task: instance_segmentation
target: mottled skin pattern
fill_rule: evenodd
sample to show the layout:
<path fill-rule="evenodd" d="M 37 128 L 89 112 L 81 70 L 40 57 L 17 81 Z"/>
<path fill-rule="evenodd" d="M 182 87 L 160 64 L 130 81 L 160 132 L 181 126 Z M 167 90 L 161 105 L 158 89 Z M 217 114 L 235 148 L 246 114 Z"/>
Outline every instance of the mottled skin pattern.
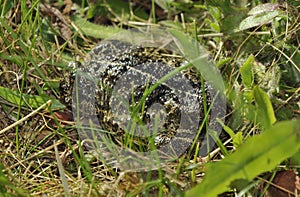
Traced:
<path fill-rule="evenodd" d="M 128 143 L 128 136 L 134 139 L 131 144 L 125 144 L 136 151 L 145 151 L 153 149 L 153 144 L 167 153 L 170 153 L 163 148 L 165 144 L 171 143 L 171 149 L 178 150 L 188 147 L 192 143 L 204 116 L 202 89 L 205 89 L 206 103 L 211 103 L 210 86 L 206 85 L 202 86 L 200 80 L 200 75 L 194 69 L 190 68 L 179 73 L 175 79 L 169 79 L 169 83 L 172 87 L 166 84 L 162 84 L 149 95 L 140 109 L 135 114 L 127 108 L 133 109 L 138 104 L 146 89 L 153 85 L 157 80 L 165 75 L 169 72 L 185 63 L 185 60 L 165 50 L 158 50 L 154 48 L 133 47 L 131 44 L 113 40 L 102 42 L 93 49 L 83 64 L 76 69 L 85 73 L 85 76 L 79 78 L 81 91 L 78 95 L 85 98 L 80 105 L 80 112 L 97 116 L 101 126 L 107 133 L 114 143 L 124 147 L 125 135 Z M 190 124 L 192 129 L 180 129 L 182 113 L 195 114 L 195 117 L 190 120 L 185 120 L 185 124 Z M 193 92 L 185 92 L 184 88 L 174 91 L 177 87 L 182 85 L 178 80 L 186 80 L 193 89 Z M 150 133 L 147 135 L 140 134 L 146 131 L 132 126 L 132 122 L 128 124 L 129 120 L 136 120 L 139 125 L 146 125 L 146 130 Z M 158 113 L 159 121 L 164 123 L 154 132 L 153 120 Z M 157 103 L 161 110 L 151 112 L 153 103 Z M 124 105 L 118 96 L 127 99 L 127 105 Z M 112 94 L 113 90 L 117 90 L 118 95 Z M 95 96 L 91 96 L 91 91 L 95 91 Z M 170 141 L 176 134 L 176 140 Z M 148 83 L 140 83 L 145 80 Z M 126 87 L 126 81 L 130 83 Z M 155 76 L 148 73 L 155 73 Z M 123 80 L 126 73 L 125 81 L 121 81 Z M 138 132 L 139 137 L 135 136 Z M 180 99 L 177 94 L 181 95 Z M 196 112 L 192 111 L 198 109 Z"/>

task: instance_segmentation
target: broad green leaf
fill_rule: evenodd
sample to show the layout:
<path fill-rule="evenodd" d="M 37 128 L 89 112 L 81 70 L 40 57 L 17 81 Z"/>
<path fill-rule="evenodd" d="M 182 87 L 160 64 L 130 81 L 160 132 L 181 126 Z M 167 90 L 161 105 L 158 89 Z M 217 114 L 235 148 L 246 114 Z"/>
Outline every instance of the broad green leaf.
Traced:
<path fill-rule="evenodd" d="M 17 92 L 7 88 L 0 86 L 0 97 L 1 97 L 5 100 L 14 104 L 17 105 L 21 104 L 21 106 L 25 106 L 27 104 L 31 107 L 35 109 L 39 107 L 45 103 L 49 100 L 51 100 L 52 105 L 51 103 L 50 109 L 53 110 L 62 109 L 66 107 L 57 100 L 52 98 L 47 95 L 34 95 L 22 94 L 22 98 L 21 99 L 21 94 L 17 93 Z"/>
<path fill-rule="evenodd" d="M 279 4 L 269 3 L 263 3 L 265 4 L 261 4 L 251 9 L 248 13 L 248 15 L 257 15 L 263 13 L 274 11 L 279 9 Z"/>
<path fill-rule="evenodd" d="M 98 25 L 90 22 L 82 18 L 77 16 L 72 16 L 74 17 L 71 17 L 72 22 L 83 31 L 84 35 L 91 36 L 91 37 L 103 39 L 108 37 L 121 31 L 123 30 L 109 26 Z"/>
<path fill-rule="evenodd" d="M 258 123 L 260 123 L 263 128 L 267 129 L 271 127 L 276 121 L 276 119 L 272 105 L 272 104 L 266 92 L 263 91 L 260 87 L 256 86 L 253 90 L 256 107 L 256 119 Z"/>
<path fill-rule="evenodd" d="M 243 83 L 246 87 L 250 88 L 252 86 L 254 78 L 252 68 L 252 66 L 254 62 L 254 56 L 251 54 L 248 58 L 246 62 L 244 63 L 240 69 L 240 71 Z"/>
<path fill-rule="evenodd" d="M 249 16 L 242 21 L 239 25 L 239 27 L 235 30 L 236 32 L 239 31 L 245 30 L 250 28 L 259 26 L 265 24 L 270 23 L 272 20 L 274 18 L 282 13 L 280 10 L 277 10 L 275 11 L 264 13 L 257 15 L 253 15 Z"/>
<path fill-rule="evenodd" d="M 261 134 L 248 139 L 243 145 L 241 145 L 237 151 L 218 162 L 214 163 L 207 163 L 206 174 L 203 181 L 195 187 L 186 192 L 186 196 L 197 196 L 214 197 L 228 190 L 233 182 L 239 180 L 246 180 L 250 181 L 260 174 L 274 169 L 279 164 L 299 151 L 300 147 L 300 119 L 293 121 L 285 121 L 277 123 L 271 128 Z"/>

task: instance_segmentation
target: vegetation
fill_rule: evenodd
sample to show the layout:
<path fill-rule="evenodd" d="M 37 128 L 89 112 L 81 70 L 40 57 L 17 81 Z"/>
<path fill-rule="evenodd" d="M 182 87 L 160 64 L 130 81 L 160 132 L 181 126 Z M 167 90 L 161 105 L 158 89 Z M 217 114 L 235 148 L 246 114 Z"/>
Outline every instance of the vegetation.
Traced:
<path fill-rule="evenodd" d="M 254 0 L 243 0 L 239 1 L 221 0 L 194 1 L 190 0 L 148 0 L 144 1 L 104 0 L 87 1 L 67 0 L 48 1 L 32 0 L 0 0 L 0 159 L 1 166 L 0 177 L 0 195 L 5 196 L 40 196 L 44 194 L 51 196 L 181 196 L 276 196 L 289 194 L 295 196 L 300 193 L 299 180 L 296 185 L 296 172 L 300 170 L 300 117 L 300 2 L 292 0 L 283 1 L 279 0 L 262 1 Z M 146 26 L 157 26 L 170 29 L 195 38 L 207 51 L 222 75 L 225 85 L 225 94 L 229 110 L 224 121 L 219 120 L 224 132 L 224 137 L 216 137 L 219 145 L 206 157 L 199 157 L 195 154 L 187 154 L 162 169 L 146 173 L 119 171 L 92 157 L 79 138 L 76 129 L 66 105 L 61 98 L 60 84 L 70 71 L 69 62 L 82 62 L 85 56 L 97 42 L 125 29 Z"/>

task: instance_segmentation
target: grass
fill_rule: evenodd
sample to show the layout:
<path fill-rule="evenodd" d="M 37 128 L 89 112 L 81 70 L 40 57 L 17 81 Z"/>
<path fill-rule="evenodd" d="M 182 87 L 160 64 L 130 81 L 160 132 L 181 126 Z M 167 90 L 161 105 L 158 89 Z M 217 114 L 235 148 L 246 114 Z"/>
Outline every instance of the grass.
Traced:
<path fill-rule="evenodd" d="M 264 6 L 257 0 L 241 1 L 237 4 L 220 1 L 138 1 L 129 2 L 120 0 L 104 1 L 99 0 L 94 3 L 83 1 L 73 1 L 73 5 L 61 0 L 42 3 L 38 0 L 27 1 L 23 0 L 10 1 L 0 0 L 0 161 L 1 165 L 0 180 L 0 195 L 5 196 L 39 196 L 43 194 L 50 196 L 146 196 L 175 196 L 207 193 L 207 196 L 219 194 L 223 196 L 264 196 L 277 172 L 290 169 L 299 171 L 299 148 L 295 140 L 299 140 L 297 126 L 293 120 L 299 120 L 300 108 L 299 98 L 300 84 L 300 44 L 299 1 L 288 1 L 284 2 L 273 0 Z M 110 36 L 124 29 L 161 25 L 180 35 L 184 33 L 192 37 L 208 50 L 210 59 L 214 61 L 225 82 L 225 94 L 229 109 L 223 122 L 223 131 L 225 138 L 216 136 L 219 145 L 207 157 L 199 157 L 194 153 L 184 155 L 161 169 L 144 173 L 124 171 L 111 167 L 95 158 L 86 148 L 86 141 L 79 139 L 74 123 L 70 119 L 61 102 L 60 82 L 70 69 L 67 65 L 71 61 L 82 62 L 86 55 L 99 40 Z M 233 176 L 221 181 L 210 172 L 229 172 Z M 255 169 L 264 168 L 262 172 L 258 170 L 249 170 L 249 181 L 240 171 L 249 167 Z M 224 167 L 224 162 L 244 164 L 234 169 Z M 204 191 L 201 182 L 209 188 L 215 188 L 215 194 Z M 144 100 L 155 86 L 151 86 L 143 96 Z M 258 12 L 248 15 L 249 10 L 255 6 Z M 287 136 L 283 134 L 271 135 L 278 130 L 284 130 Z M 273 138 L 267 143 L 258 143 L 268 139 Z M 267 149 L 287 151 L 261 151 Z M 200 146 L 196 143 L 196 152 Z M 172 77 L 172 72 L 165 78 Z"/>

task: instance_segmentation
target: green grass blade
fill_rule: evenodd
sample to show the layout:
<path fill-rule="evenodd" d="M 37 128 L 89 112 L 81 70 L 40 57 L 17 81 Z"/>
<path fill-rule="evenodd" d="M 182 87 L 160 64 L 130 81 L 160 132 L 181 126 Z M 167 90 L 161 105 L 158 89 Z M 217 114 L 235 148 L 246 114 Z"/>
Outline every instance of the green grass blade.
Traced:
<path fill-rule="evenodd" d="M 251 180 L 262 173 L 273 169 L 284 160 L 292 156 L 298 152 L 300 148 L 300 118 L 296 121 L 286 121 L 277 123 L 276 125 L 260 135 L 255 136 L 246 141 L 236 152 L 228 156 L 220 162 L 207 164 L 207 171 L 206 176 L 202 182 L 194 188 L 191 189 L 186 192 L 186 196 L 197 196 L 214 197 L 223 192 L 227 191 L 234 180 Z"/>

